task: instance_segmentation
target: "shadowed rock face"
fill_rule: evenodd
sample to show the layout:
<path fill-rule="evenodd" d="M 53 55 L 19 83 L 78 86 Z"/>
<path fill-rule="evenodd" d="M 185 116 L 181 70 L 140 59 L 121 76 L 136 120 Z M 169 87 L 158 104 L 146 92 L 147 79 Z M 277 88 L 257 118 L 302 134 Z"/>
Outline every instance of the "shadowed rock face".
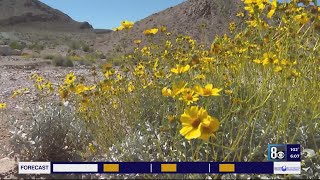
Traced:
<path fill-rule="evenodd" d="M 52 8 L 37 0 L 0 0 L 0 29 L 11 30 L 15 30 L 26 27 L 28 29 L 32 28 L 37 29 L 49 30 L 58 31 L 66 31 L 89 30 L 93 27 L 87 22 L 79 22 L 75 21 L 67 15 L 58 10 Z"/>
<path fill-rule="evenodd" d="M 7 56 L 11 55 L 12 50 L 11 49 L 8 45 L 0 45 L 0 56 Z"/>

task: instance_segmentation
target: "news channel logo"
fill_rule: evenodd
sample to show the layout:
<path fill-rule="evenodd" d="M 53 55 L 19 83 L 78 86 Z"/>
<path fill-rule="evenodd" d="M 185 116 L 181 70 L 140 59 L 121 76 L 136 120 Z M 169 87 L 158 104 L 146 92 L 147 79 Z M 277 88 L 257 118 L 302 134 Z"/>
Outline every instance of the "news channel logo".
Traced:
<path fill-rule="evenodd" d="M 287 156 L 286 152 L 287 154 L 287 146 L 284 144 L 269 144 L 268 147 L 268 160 L 271 161 L 286 161 Z"/>
<path fill-rule="evenodd" d="M 301 174 L 301 162 L 274 162 L 274 174 Z"/>

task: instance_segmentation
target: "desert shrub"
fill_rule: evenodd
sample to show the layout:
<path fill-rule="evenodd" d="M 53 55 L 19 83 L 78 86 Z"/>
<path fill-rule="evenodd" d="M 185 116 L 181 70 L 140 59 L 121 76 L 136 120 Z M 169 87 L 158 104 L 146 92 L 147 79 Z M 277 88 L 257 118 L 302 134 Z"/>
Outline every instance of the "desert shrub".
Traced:
<path fill-rule="evenodd" d="M 80 64 L 85 65 L 89 65 L 97 63 L 98 61 L 105 57 L 103 53 L 96 51 L 97 52 L 93 52 L 86 54 L 82 59 L 81 57 L 81 61 L 79 61 Z"/>
<path fill-rule="evenodd" d="M 91 65 L 94 63 L 95 63 L 96 60 L 92 60 L 85 57 L 75 56 L 77 55 L 70 55 L 72 56 L 67 56 L 67 59 L 72 61 L 72 62 L 76 63 L 80 65 L 90 66 Z"/>
<path fill-rule="evenodd" d="M 71 49 L 73 50 L 77 50 L 81 49 L 81 43 L 79 42 L 73 41 L 70 46 Z"/>
<path fill-rule="evenodd" d="M 16 41 L 12 42 L 8 45 L 13 49 L 16 49 L 21 50 L 26 47 L 25 45 Z"/>
<path fill-rule="evenodd" d="M 26 121 L 26 125 L 17 125 L 18 122 L 14 121 L 14 128 L 11 143 L 14 151 L 22 161 L 82 161 L 82 152 L 84 152 L 87 146 L 89 138 L 82 127 L 81 121 L 78 121 L 75 112 L 71 108 L 57 103 L 47 103 L 32 107 L 30 114 L 31 119 Z"/>
<path fill-rule="evenodd" d="M 80 162 L 93 160 L 94 156 L 94 152 L 89 149 L 92 138 L 88 135 L 81 122 L 76 118 L 78 118 L 74 110 L 73 112 L 72 106 L 67 106 L 57 102 L 50 102 L 47 100 L 42 99 L 41 103 L 38 103 L 33 106 L 29 106 L 30 110 L 26 115 L 27 119 L 25 119 L 24 123 L 18 122 L 13 114 L 8 117 L 11 119 L 13 129 L 10 132 L 12 133 L 10 142 L 11 148 L 10 154 L 16 156 L 21 161 L 42 161 L 46 162 L 59 161 L 65 162 L 72 161 Z M 69 174 L 54 174 L 50 175 L 16 175 L 16 177 L 26 179 L 34 178 L 57 179 L 71 179 L 88 178 L 91 176 L 85 174 L 81 175 Z"/>
<path fill-rule="evenodd" d="M 92 52 L 92 50 L 88 44 L 83 44 L 82 46 L 82 50 L 85 52 Z"/>
<path fill-rule="evenodd" d="M 114 55 L 109 55 L 107 59 L 107 60 L 115 66 L 120 66 L 124 64 L 125 62 L 124 57 L 122 55 L 112 54 Z"/>
<path fill-rule="evenodd" d="M 72 56 L 67 56 L 67 60 L 68 59 L 72 61 L 78 61 L 82 60 L 82 57 L 75 55 L 70 55 Z"/>
<path fill-rule="evenodd" d="M 55 57 L 55 55 L 49 54 L 50 55 L 46 55 L 45 54 L 44 59 L 48 59 L 53 60 Z"/>
<path fill-rule="evenodd" d="M 55 56 L 53 60 L 53 64 L 56 66 L 69 67 L 73 67 L 74 65 L 72 60 L 67 58 L 68 57 L 59 56 Z"/>
<path fill-rule="evenodd" d="M 42 44 L 40 44 L 37 42 L 33 43 L 27 47 L 30 49 L 38 52 L 39 52 L 45 48 L 46 47 Z"/>
<path fill-rule="evenodd" d="M 81 65 L 87 66 L 91 66 L 93 63 L 94 62 L 84 59 L 82 59 L 77 62 Z"/>
<path fill-rule="evenodd" d="M 64 62 L 64 58 L 62 56 L 58 56 L 53 59 L 53 64 L 56 66 L 63 66 Z"/>
<path fill-rule="evenodd" d="M 73 61 L 69 59 L 66 59 L 63 64 L 64 67 L 73 67 L 74 65 Z"/>

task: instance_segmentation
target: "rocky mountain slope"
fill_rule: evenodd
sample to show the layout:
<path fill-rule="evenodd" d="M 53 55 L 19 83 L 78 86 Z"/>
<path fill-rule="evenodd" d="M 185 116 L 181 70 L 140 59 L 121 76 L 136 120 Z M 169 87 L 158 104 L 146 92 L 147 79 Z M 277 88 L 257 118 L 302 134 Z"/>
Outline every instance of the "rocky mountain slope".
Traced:
<path fill-rule="evenodd" d="M 74 20 L 67 15 L 58 10 L 52 8 L 41 2 L 37 0 L 0 0 L 0 31 L 25 31 L 29 30 L 32 31 L 39 30 L 62 31 L 78 31 L 89 30 L 93 27 L 87 22 L 78 22 Z"/>
<path fill-rule="evenodd" d="M 228 30 L 229 22 L 237 20 L 236 14 L 243 9 L 239 8 L 243 3 L 239 0 L 188 0 L 178 5 L 154 14 L 140 21 L 136 22 L 129 35 L 129 39 L 145 39 L 142 32 L 146 29 L 155 27 L 166 26 L 169 31 L 178 34 L 182 34 L 189 35 L 199 41 L 207 41 L 204 43 L 210 43 L 214 38 L 215 34 L 221 35 L 229 31 Z M 113 32 L 105 35 L 104 37 L 97 40 L 96 48 L 106 51 L 114 50 L 118 46 L 120 40 L 126 38 L 126 32 Z"/>

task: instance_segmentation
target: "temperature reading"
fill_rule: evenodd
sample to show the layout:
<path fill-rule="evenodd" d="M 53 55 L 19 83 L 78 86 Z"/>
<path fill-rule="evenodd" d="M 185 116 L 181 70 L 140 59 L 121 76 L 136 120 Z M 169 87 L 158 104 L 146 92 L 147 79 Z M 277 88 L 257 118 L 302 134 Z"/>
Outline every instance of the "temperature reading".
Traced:
<path fill-rule="evenodd" d="M 301 151 L 300 144 L 287 144 L 287 161 L 298 161 L 302 160 L 299 158 L 301 158 L 301 154 L 300 149 Z"/>

